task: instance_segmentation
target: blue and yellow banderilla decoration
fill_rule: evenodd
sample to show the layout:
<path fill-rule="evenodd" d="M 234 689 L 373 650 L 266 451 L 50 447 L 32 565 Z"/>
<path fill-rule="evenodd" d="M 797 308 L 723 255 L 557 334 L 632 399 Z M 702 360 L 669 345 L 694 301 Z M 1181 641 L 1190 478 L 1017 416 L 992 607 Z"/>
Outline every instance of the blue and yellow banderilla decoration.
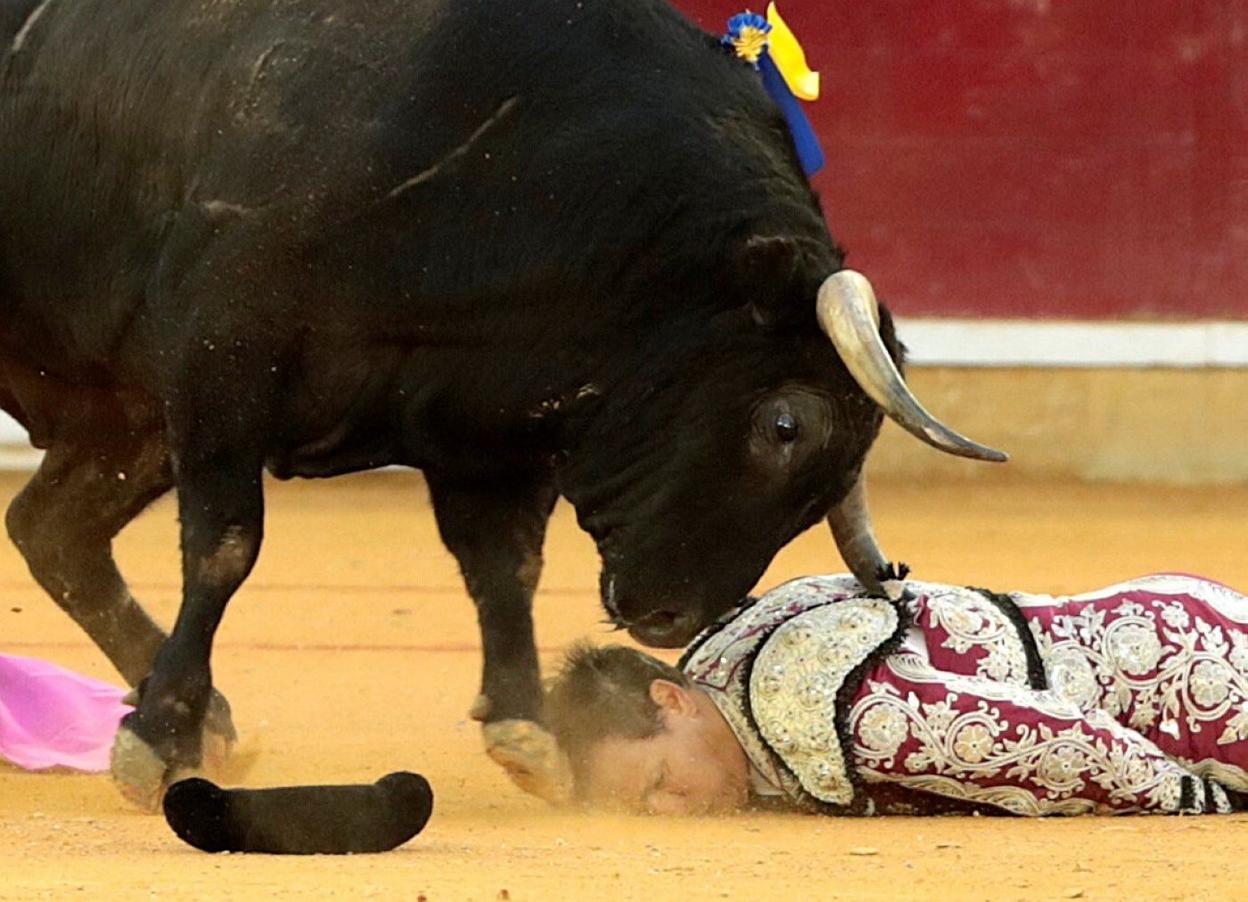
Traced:
<path fill-rule="evenodd" d="M 819 95 L 819 74 L 809 69 L 803 49 L 780 15 L 774 3 L 769 3 L 766 17 L 748 11 L 732 17 L 722 43 L 760 72 L 765 89 L 782 111 L 792 134 L 801 165 L 809 178 L 824 165 L 824 155 L 812 127 L 801 106 L 801 101 L 815 101 Z"/>

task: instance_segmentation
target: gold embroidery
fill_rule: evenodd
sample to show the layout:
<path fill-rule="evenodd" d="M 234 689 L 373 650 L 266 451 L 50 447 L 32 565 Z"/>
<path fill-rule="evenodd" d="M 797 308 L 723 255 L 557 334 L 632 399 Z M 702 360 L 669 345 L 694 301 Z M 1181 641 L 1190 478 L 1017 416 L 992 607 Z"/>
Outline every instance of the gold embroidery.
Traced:
<path fill-rule="evenodd" d="M 943 628 L 948 635 L 941 645 L 961 654 L 975 647 L 982 648 L 986 654 L 976 662 L 976 671 L 979 676 L 1027 685 L 1027 663 L 1025 649 L 1016 626 L 993 604 L 977 592 L 952 588 L 923 586 L 923 595 L 931 626 Z"/>
<path fill-rule="evenodd" d="M 1050 676 L 1051 686 L 1085 710 L 1100 708 L 1116 716 L 1130 712 L 1129 725 L 1139 730 L 1157 728 L 1178 739 L 1178 720 L 1193 734 L 1231 714 L 1216 743 L 1223 745 L 1248 739 L 1248 635 L 1238 631 L 1228 634 L 1222 627 L 1192 614 L 1180 600 L 1145 603 L 1125 601 L 1111 609 L 1088 604 L 1054 618 L 1046 631 L 1034 617 L 1029 622 Z"/>
<path fill-rule="evenodd" d="M 853 802 L 854 790 L 849 773 L 852 762 L 845 761 L 836 728 L 836 697 L 847 675 L 898 629 L 898 613 L 888 601 L 879 598 L 847 599 L 803 612 L 781 625 L 759 649 L 750 680 L 750 697 L 759 732 L 811 795 L 824 802 L 845 806 Z"/>
<path fill-rule="evenodd" d="M 1150 744 L 1099 710 L 1083 714 L 1078 707 L 1050 692 L 1037 692 L 1013 685 L 938 672 L 916 655 L 891 655 L 886 666 L 898 676 L 912 682 L 941 685 L 946 691 L 943 699 L 923 703 L 914 692 L 904 697 L 894 686 L 870 680 L 849 716 L 860 773 L 871 782 L 889 782 L 962 800 L 994 804 L 1023 815 L 1074 814 L 1094 811 L 1179 810 L 1185 771 Z M 1006 703 L 1074 723 L 1057 731 L 1047 723 L 1012 723 L 993 702 Z M 1073 797 L 1087 789 L 1091 782 L 1106 792 L 1110 805 Z M 959 708 L 960 695 L 974 699 L 971 710 Z M 895 757 L 913 739 L 900 767 Z M 981 785 L 994 780 L 1010 781 L 1010 786 Z"/>

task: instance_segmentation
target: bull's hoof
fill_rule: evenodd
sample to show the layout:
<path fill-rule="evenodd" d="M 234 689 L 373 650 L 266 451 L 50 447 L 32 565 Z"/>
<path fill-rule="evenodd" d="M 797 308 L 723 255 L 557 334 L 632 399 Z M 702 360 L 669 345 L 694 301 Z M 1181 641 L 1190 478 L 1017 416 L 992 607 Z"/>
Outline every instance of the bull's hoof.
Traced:
<path fill-rule="evenodd" d="M 176 781 L 206 776 L 202 768 L 168 765 L 154 749 L 125 726 L 118 730 L 111 752 L 111 775 L 123 797 L 145 812 L 152 813 L 159 811 L 166 789 Z"/>
<path fill-rule="evenodd" d="M 490 758 L 503 767 L 512 781 L 524 791 L 553 804 L 564 804 L 570 800 L 572 792 L 571 770 L 566 756 L 558 747 L 553 736 L 533 721 L 513 719 L 493 722 L 482 727 L 486 750 Z"/>
<path fill-rule="evenodd" d="M 226 698 L 214 688 L 210 696 L 204 719 L 202 731 L 202 755 L 203 767 L 207 772 L 219 776 L 224 772 L 238 741 L 238 734 L 232 720 L 232 709 Z M 143 685 L 132 689 L 122 700 L 123 704 L 137 708 L 141 700 Z"/>
<path fill-rule="evenodd" d="M 202 756 L 203 768 L 210 774 L 217 775 L 224 772 L 238 740 L 238 735 L 232 721 L 230 705 L 223 695 L 213 689 L 205 716 L 202 734 Z"/>
<path fill-rule="evenodd" d="M 121 726 L 117 732 L 111 752 L 111 775 L 121 794 L 130 802 L 146 812 L 153 813 L 159 809 L 165 789 L 171 782 L 170 768 L 151 746 L 141 739 L 126 726 Z"/>
<path fill-rule="evenodd" d="M 213 690 L 202 725 L 200 766 L 171 765 L 149 744 L 123 723 L 114 739 L 110 767 L 114 782 L 127 800 L 147 812 L 158 812 L 166 787 L 179 780 L 207 776 L 219 777 L 227 773 L 238 736 L 232 722 L 229 704 L 219 692 Z M 141 689 L 136 689 L 123 701 L 136 706 L 140 703 Z"/>
<path fill-rule="evenodd" d="M 473 720 L 480 722 L 484 722 L 487 718 L 492 708 L 492 701 L 488 696 L 483 693 L 477 696 L 469 710 L 469 717 Z"/>

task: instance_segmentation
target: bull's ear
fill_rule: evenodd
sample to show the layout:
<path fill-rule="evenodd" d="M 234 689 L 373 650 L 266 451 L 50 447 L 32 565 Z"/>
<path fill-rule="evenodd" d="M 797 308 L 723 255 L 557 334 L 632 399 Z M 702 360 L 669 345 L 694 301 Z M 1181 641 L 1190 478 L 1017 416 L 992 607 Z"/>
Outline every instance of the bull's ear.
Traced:
<path fill-rule="evenodd" d="M 774 326 L 793 315 L 792 305 L 801 267 L 802 250 L 798 241 L 788 237 L 755 235 L 738 244 L 730 271 L 733 292 L 747 304 L 756 323 L 765 327 Z"/>
<path fill-rule="evenodd" d="M 907 348 L 896 335 L 894 320 L 887 306 L 881 304 L 879 308 L 880 322 L 880 335 L 894 362 L 900 372 L 904 374 L 906 370 L 906 357 L 908 352 Z"/>

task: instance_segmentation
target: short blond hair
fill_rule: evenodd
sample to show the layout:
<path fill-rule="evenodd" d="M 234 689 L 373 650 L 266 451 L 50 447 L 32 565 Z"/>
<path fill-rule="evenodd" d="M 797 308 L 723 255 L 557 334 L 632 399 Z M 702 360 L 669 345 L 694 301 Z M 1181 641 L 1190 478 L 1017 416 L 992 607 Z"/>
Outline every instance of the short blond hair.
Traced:
<path fill-rule="evenodd" d="M 659 709 L 650 696 L 650 687 L 654 680 L 663 679 L 687 688 L 691 683 L 679 669 L 634 648 L 620 645 L 597 646 L 580 641 L 566 653 L 559 673 L 546 684 L 543 721 L 571 762 L 576 794 L 582 795 L 589 758 L 597 744 L 609 738 L 642 739 L 651 737 L 664 729 Z"/>

